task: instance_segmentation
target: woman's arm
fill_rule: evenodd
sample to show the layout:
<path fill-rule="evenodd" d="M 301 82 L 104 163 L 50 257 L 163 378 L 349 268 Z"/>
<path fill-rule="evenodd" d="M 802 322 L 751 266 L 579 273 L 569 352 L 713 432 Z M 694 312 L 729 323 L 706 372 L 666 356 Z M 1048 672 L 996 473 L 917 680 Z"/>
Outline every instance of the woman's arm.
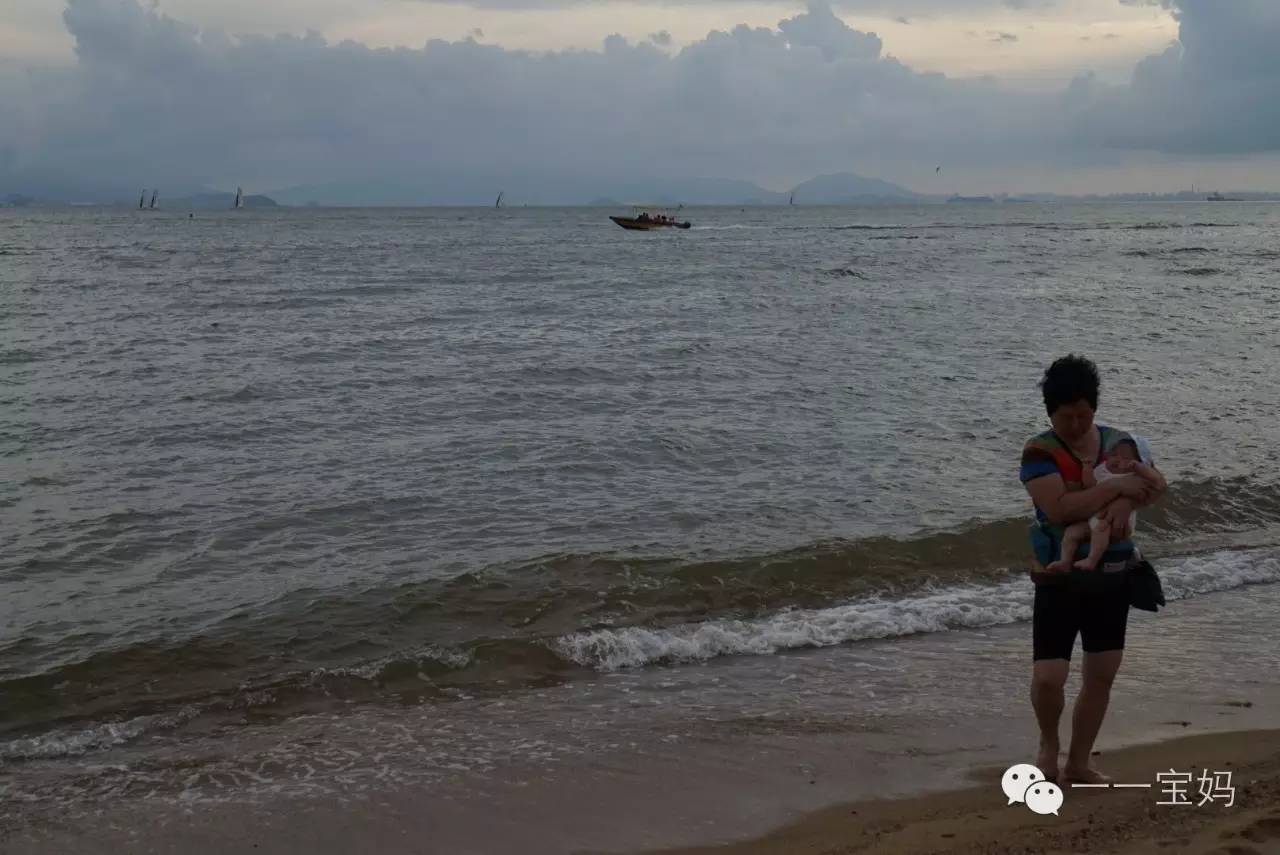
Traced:
<path fill-rule="evenodd" d="M 1064 525 L 1088 519 L 1121 496 L 1137 499 L 1141 497 L 1146 486 L 1144 481 L 1137 476 L 1127 476 L 1109 479 L 1086 489 L 1068 492 L 1060 474 L 1048 474 L 1026 482 L 1025 486 L 1036 506 L 1042 510 L 1051 523 Z"/>
<path fill-rule="evenodd" d="M 1152 504 L 1167 490 L 1167 483 L 1164 477 L 1154 465 L 1142 463 L 1136 463 L 1133 471 L 1148 482 L 1148 494 L 1139 502 L 1138 506 L 1144 506 Z"/>

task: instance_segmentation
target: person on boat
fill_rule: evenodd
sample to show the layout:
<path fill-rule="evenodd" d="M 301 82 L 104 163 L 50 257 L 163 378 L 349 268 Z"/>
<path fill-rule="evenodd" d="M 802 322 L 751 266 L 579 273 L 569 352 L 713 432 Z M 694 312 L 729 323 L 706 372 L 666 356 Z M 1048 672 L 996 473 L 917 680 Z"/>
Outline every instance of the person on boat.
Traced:
<path fill-rule="evenodd" d="M 641 212 L 637 218 L 637 222 L 649 222 L 649 215 L 645 212 Z"/>
<path fill-rule="evenodd" d="M 1100 382 L 1095 364 L 1074 354 L 1056 360 L 1045 372 L 1040 385 L 1051 428 L 1027 441 L 1022 452 L 1019 477 L 1034 505 L 1036 520 L 1031 529 L 1033 600 L 1033 668 L 1030 699 L 1041 731 L 1037 766 L 1049 780 L 1058 780 L 1059 741 L 1058 724 L 1064 705 L 1064 689 L 1077 633 L 1083 650 L 1082 686 L 1075 704 L 1070 745 L 1062 775 L 1062 782 L 1100 784 L 1109 780 L 1090 766 L 1091 750 L 1106 714 L 1112 686 L 1123 656 L 1131 596 L 1128 578 L 1144 564 L 1134 543 L 1125 538 L 1133 509 L 1154 502 L 1166 489 L 1165 479 L 1151 466 L 1152 481 L 1131 473 L 1086 486 L 1085 469 L 1095 467 L 1123 443 L 1137 443 L 1129 433 L 1094 423 Z M 1112 532 L 1111 545 L 1097 570 L 1047 568 L 1057 557 L 1065 527 L 1090 518 L 1099 513 Z"/>

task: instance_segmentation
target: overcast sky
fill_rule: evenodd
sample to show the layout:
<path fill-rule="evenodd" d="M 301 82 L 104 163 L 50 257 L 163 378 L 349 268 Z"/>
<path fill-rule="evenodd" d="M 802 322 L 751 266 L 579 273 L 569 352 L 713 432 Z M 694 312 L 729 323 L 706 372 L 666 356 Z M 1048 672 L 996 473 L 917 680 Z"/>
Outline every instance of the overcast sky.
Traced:
<path fill-rule="evenodd" d="M 627 3 L 610 0 L 160 0 L 4 0 L 0 7 L 0 188 L 237 185 L 268 191 L 299 185 L 398 188 L 410 198 L 462 202 L 498 186 L 536 201 L 557 189 L 572 194 L 653 176 L 742 178 L 779 190 L 820 173 L 852 171 L 930 192 L 1171 190 L 1189 186 L 1280 190 L 1280 1 L 1254 0 L 847 0 L 833 5 L 703 0 Z"/>

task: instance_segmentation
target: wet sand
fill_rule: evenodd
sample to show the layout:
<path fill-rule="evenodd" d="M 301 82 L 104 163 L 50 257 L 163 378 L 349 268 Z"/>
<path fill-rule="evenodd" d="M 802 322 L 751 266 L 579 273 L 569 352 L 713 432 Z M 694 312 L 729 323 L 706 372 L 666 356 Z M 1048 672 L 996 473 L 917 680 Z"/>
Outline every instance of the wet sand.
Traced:
<path fill-rule="evenodd" d="M 980 786 L 894 801 L 866 801 L 837 806 L 813 814 L 756 840 L 723 846 L 665 850 L 664 855 L 832 855 L 847 853 L 949 853 L 962 854 L 1107 852 L 1128 855 L 1263 855 L 1280 852 L 1280 730 L 1201 735 L 1110 752 L 1095 758 L 1121 784 L 1151 783 L 1151 788 L 1068 789 L 1058 815 L 1038 815 L 1020 804 L 1009 805 L 1001 792 L 999 767 L 979 772 Z M 1205 802 L 1197 779 L 1185 791 L 1187 804 L 1166 804 L 1176 799 L 1155 775 L 1172 770 L 1180 772 L 1230 772 L 1235 803 L 1226 804 L 1227 781 L 1210 778 L 1203 789 L 1219 798 Z"/>
<path fill-rule="evenodd" d="M 1096 759 L 1122 783 L 1153 783 L 1151 789 L 1069 790 L 1058 815 L 1039 816 L 1020 804 L 1009 805 L 1000 790 L 1001 767 L 976 770 L 970 787 L 895 800 L 870 800 L 839 805 L 808 815 L 757 839 L 718 846 L 660 850 L 661 855 L 898 855 L 902 853 L 953 853 L 957 855 L 1111 853 L 1125 855 L 1269 855 L 1280 852 L 1280 729 L 1200 735 L 1103 753 Z M 15 855 L 30 853 L 257 853 L 445 853 L 600 852 L 593 848 L 546 848 L 546 828 L 530 817 L 529 838 L 494 833 L 472 814 L 471 843 L 441 837 L 425 793 L 415 803 L 366 802 L 336 810 L 321 804 L 258 806 L 211 805 L 149 813 L 140 805 L 67 824 L 52 822 L 15 834 L 0 834 L 0 850 Z M 1221 799 L 1200 804 L 1199 784 L 1193 780 L 1187 791 L 1187 805 L 1160 805 L 1169 798 L 1154 776 L 1169 769 L 1194 773 L 1230 771 L 1235 803 L 1229 806 Z M 633 805 L 634 811 L 658 823 L 673 817 L 654 809 L 662 799 Z M 560 817 L 571 826 L 592 824 L 591 817 Z M 490 815 L 502 825 L 504 805 L 490 805 Z M 696 829 L 696 806 L 679 818 Z M 593 806 L 585 800 L 574 807 L 581 812 Z"/>

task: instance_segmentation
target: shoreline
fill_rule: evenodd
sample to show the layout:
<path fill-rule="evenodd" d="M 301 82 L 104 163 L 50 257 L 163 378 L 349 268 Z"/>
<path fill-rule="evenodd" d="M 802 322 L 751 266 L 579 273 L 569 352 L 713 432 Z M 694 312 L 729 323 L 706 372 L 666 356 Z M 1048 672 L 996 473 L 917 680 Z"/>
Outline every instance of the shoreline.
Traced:
<path fill-rule="evenodd" d="M 753 840 L 719 845 L 646 850 L 645 855 L 834 855 L 838 853 L 953 853 L 957 855 L 996 853 L 1067 853 L 1100 851 L 1137 855 L 1157 852 L 1181 855 L 1263 855 L 1280 852 L 1280 729 L 1195 735 L 1098 753 L 1097 763 L 1119 783 L 1151 782 L 1151 789 L 1067 790 L 1058 816 L 1040 816 L 1021 805 L 1009 805 L 1000 788 L 1001 768 L 975 770 L 979 786 L 899 799 L 856 801 L 820 810 Z M 1202 798 L 1197 781 L 1205 772 L 1231 772 L 1234 805 L 1218 800 L 1196 805 Z M 1159 804 L 1173 798 L 1154 777 L 1167 769 L 1195 773 L 1187 791 L 1188 805 Z M 1213 783 L 1204 785 L 1213 794 Z"/>
<path fill-rule="evenodd" d="M 0 848 L 8 855 L 23 853 L 136 853 L 306 852 L 318 855 L 363 851 L 473 855 L 668 852 L 768 855 L 775 852 L 1005 852 L 998 835 L 1062 834 L 1076 820 L 1072 805 L 1110 799 L 1117 815 L 1097 814 L 1086 830 L 1121 845 L 1154 833 L 1131 791 L 1069 793 L 1061 820 L 1006 807 L 997 782 L 1006 765 L 1027 761 L 1036 736 L 1025 698 L 1029 661 L 1026 625 L 1006 625 L 671 667 L 601 674 L 594 680 L 511 695 L 253 723 L 198 732 L 161 732 L 104 750 L 0 764 Z M 1134 614 L 1125 664 L 1098 746 L 1100 767 L 1125 783 L 1180 763 L 1243 769 L 1266 754 L 1256 776 L 1272 787 L 1246 796 L 1280 802 L 1280 686 L 1266 676 L 1280 667 L 1273 616 L 1280 603 L 1280 586 L 1271 583 L 1192 597 L 1158 615 Z M 1271 815 L 1257 815 L 1251 835 L 1263 840 Z M 1250 840 L 1236 855 L 1269 852 Z M 1224 821 L 1245 821 L 1243 800 Z M 1061 851 L 1096 851 L 1067 841 Z M 975 826 L 978 812 L 1000 824 Z M 1072 696 L 1078 683 L 1078 667 L 1067 685 Z M 853 826 L 847 810 L 865 811 Z"/>

